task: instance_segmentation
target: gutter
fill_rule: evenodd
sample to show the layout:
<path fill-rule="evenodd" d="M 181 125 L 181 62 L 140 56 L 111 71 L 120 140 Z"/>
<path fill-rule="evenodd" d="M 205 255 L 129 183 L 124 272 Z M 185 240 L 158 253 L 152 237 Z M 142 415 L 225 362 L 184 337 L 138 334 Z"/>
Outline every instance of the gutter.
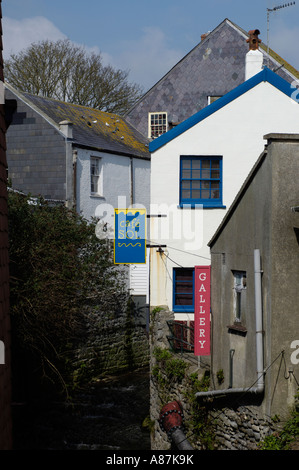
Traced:
<path fill-rule="evenodd" d="M 256 364 L 257 372 L 257 379 L 255 387 L 239 388 L 231 388 L 219 390 L 213 390 L 205 392 L 198 392 L 194 395 L 198 398 L 223 396 L 236 394 L 249 393 L 259 395 L 264 393 L 265 384 L 264 383 L 264 372 L 263 355 L 264 357 L 263 342 L 262 317 L 262 306 L 261 283 L 261 275 L 262 273 L 260 263 L 260 249 L 254 249 L 254 267 L 255 289 L 255 305 L 256 327 L 256 356 L 257 360 Z"/>

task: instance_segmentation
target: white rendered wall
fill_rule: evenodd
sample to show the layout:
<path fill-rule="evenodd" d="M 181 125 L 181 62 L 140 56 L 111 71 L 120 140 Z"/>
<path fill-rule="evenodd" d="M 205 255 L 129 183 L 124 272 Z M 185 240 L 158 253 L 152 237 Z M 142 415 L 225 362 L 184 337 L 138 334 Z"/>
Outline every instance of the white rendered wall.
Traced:
<path fill-rule="evenodd" d="M 149 212 L 150 188 L 150 161 L 146 160 L 87 150 L 77 149 L 77 211 L 81 213 L 87 220 L 91 220 L 92 217 L 104 215 L 104 221 L 107 222 L 111 229 L 110 233 L 113 238 L 114 216 L 114 209 L 119 208 L 126 208 L 130 207 L 131 203 L 144 207 Z M 145 295 L 148 300 L 149 293 L 149 256 L 147 256 L 147 265 L 130 265 L 130 283 L 131 293 L 137 295 Z M 97 157 L 101 159 L 102 174 L 101 175 L 101 182 L 102 190 L 101 195 L 92 195 L 90 188 L 90 157 Z M 133 174 L 133 185 L 131 185 L 131 177 Z"/>
<path fill-rule="evenodd" d="M 133 167 L 133 203 L 137 203 L 144 206 L 149 211 L 150 185 L 150 161 L 134 158 L 131 161 L 130 157 L 94 151 L 78 149 L 77 160 L 77 209 L 88 220 L 95 215 L 97 207 L 101 204 L 111 205 L 112 209 L 119 208 L 126 208 L 130 206 L 131 202 L 131 163 Z M 101 159 L 102 167 L 102 190 L 101 195 L 91 195 L 90 186 L 90 157 L 97 157 Z"/>
<path fill-rule="evenodd" d="M 187 210 L 179 208 L 179 164 L 181 155 L 221 155 L 223 159 L 223 204 L 227 209 L 190 209 L 189 213 L 194 225 L 189 232 L 190 237 L 194 232 L 194 243 L 202 238 L 202 243 L 192 245 L 185 235 L 179 238 L 173 236 L 170 229 L 170 236 L 157 236 L 157 226 L 167 225 L 167 218 L 151 219 L 151 240 L 157 243 L 166 244 L 168 248 L 163 248 L 165 253 L 161 256 L 155 249 L 151 250 L 151 306 L 167 304 L 172 310 L 172 269 L 178 265 L 185 267 L 210 264 L 210 254 L 207 244 L 212 237 L 251 169 L 263 150 L 265 143 L 263 136 L 268 133 L 299 133 L 299 105 L 267 82 L 263 82 L 258 85 L 156 151 L 151 155 L 151 208 L 164 204 L 161 208 L 161 213 L 170 207 L 174 218 L 187 214 Z"/>

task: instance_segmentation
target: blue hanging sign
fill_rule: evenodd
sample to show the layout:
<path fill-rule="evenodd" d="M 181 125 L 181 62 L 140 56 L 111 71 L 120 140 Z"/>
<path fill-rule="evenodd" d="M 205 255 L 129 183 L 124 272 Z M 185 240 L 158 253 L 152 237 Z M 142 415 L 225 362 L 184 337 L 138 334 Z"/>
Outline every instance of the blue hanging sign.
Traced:
<path fill-rule="evenodd" d="M 115 229 L 114 252 L 114 264 L 142 264 L 146 263 L 146 209 L 115 209 Z"/>

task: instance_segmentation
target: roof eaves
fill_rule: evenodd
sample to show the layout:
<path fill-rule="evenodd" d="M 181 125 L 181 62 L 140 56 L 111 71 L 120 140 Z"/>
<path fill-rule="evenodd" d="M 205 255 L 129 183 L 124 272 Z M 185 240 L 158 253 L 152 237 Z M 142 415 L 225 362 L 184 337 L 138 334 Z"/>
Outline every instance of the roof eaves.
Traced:
<path fill-rule="evenodd" d="M 169 131 L 149 143 L 149 150 L 151 154 L 195 125 L 202 121 L 217 111 L 242 95 L 263 81 L 268 82 L 287 95 L 287 96 L 291 97 L 295 89 L 288 82 L 267 68 L 264 68 L 262 71 L 244 82 L 217 100 L 201 110 Z"/>
<path fill-rule="evenodd" d="M 87 149 L 103 153 L 122 156 L 139 159 L 140 160 L 145 160 L 150 161 L 151 158 L 150 153 L 134 153 L 127 150 L 121 151 L 123 150 L 108 149 L 104 147 L 100 147 L 95 145 L 90 145 L 74 140 L 73 142 L 73 146 L 77 148 L 83 149 Z"/>

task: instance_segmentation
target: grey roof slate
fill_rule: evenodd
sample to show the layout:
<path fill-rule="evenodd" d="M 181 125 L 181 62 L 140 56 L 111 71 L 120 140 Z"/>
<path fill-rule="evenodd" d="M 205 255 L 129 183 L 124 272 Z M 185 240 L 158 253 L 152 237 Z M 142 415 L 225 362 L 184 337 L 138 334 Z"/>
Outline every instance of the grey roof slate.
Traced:
<path fill-rule="evenodd" d="M 94 109 L 38 96 L 20 92 L 7 85 L 10 91 L 20 99 L 22 99 L 36 111 L 40 113 L 58 128 L 60 123 L 66 120 L 72 122 L 73 126 L 73 143 L 79 146 L 86 147 L 117 154 L 124 155 L 130 155 L 135 157 L 150 158 L 148 150 L 148 139 L 141 134 L 129 123 L 124 118 L 114 114 L 107 113 Z"/>
<path fill-rule="evenodd" d="M 227 18 L 211 32 L 164 76 L 148 91 L 126 115 L 126 119 L 146 137 L 148 132 L 148 112 L 168 112 L 168 122 L 182 122 L 200 110 L 208 105 L 208 96 L 222 96 L 242 83 L 245 79 L 245 57 L 248 51 L 247 33 L 229 20 Z M 299 76 L 297 71 L 287 64 L 276 54 L 272 50 L 268 62 L 267 47 L 261 42 L 260 49 L 264 53 L 265 63 L 270 69 L 274 69 L 281 65 L 286 64 L 277 73 L 289 83 Z"/>

